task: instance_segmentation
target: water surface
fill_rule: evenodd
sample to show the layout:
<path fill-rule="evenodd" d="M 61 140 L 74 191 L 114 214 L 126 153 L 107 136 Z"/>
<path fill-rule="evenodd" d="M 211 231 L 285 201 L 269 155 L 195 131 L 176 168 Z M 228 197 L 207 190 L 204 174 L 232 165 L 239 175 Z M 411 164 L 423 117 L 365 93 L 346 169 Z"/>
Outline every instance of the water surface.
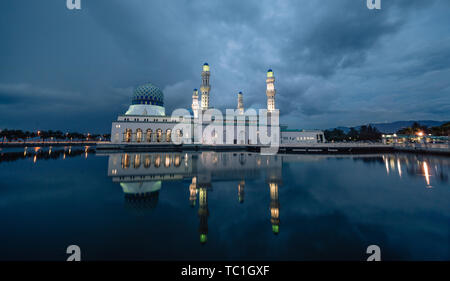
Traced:
<path fill-rule="evenodd" d="M 0 260 L 66 260 L 66 247 L 73 244 L 80 246 L 83 260 L 335 260 L 367 260 L 366 247 L 374 244 L 380 246 L 383 260 L 450 260 L 450 189 L 449 176 L 450 158 L 409 154 L 359 155 L 290 155 L 262 156 L 258 154 L 237 152 L 161 153 L 121 153 L 109 154 L 91 153 L 89 148 L 32 148 L 1 151 L 0 166 L 0 242 Z"/>

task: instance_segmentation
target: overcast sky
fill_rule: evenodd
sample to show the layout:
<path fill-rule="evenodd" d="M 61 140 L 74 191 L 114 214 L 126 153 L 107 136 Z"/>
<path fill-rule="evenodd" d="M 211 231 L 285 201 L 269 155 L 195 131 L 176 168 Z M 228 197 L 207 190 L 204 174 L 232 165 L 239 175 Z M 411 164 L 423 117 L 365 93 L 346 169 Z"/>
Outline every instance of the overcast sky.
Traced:
<path fill-rule="evenodd" d="M 211 105 L 217 108 L 236 108 L 238 91 L 244 92 L 244 107 L 266 108 L 265 75 L 268 68 L 273 68 L 276 78 L 276 105 L 281 111 L 281 122 L 292 127 L 308 129 L 358 125 L 370 122 L 388 122 L 400 120 L 450 120 L 450 0 L 382 0 L 382 10 L 367 10 L 366 0 L 294 0 L 290 1 L 260 0 L 180 0 L 82 0 L 82 10 L 67 10 L 65 0 L 2 0 L 0 6 L 0 128 L 77 130 L 87 132 L 109 132 L 112 121 L 126 110 L 131 101 L 133 87 L 149 81 L 161 88 L 165 95 L 166 114 L 179 107 L 190 108 L 193 88 L 199 88 L 201 81 L 201 66 L 205 61 L 211 65 Z"/>

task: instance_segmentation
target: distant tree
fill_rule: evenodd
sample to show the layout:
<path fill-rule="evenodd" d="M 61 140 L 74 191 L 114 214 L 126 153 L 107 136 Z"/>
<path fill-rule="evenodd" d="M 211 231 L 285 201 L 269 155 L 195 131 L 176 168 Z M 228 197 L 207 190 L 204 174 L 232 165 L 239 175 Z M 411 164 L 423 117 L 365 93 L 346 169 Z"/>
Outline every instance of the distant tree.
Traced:
<path fill-rule="evenodd" d="M 359 133 L 356 129 L 352 127 L 347 134 L 348 139 L 351 141 L 355 141 L 359 140 Z"/>
<path fill-rule="evenodd" d="M 418 122 L 414 122 L 410 127 L 403 128 L 397 131 L 397 134 L 408 135 L 414 135 L 421 131 L 422 131 L 425 133 L 431 133 L 427 126 L 421 126 Z"/>
<path fill-rule="evenodd" d="M 361 126 L 359 133 L 359 138 L 360 140 L 369 141 L 377 141 L 381 140 L 381 134 L 376 128 L 369 125 L 368 126 L 364 125 L 365 126 Z"/>
<path fill-rule="evenodd" d="M 446 122 L 448 123 L 445 123 L 440 126 L 433 127 L 429 129 L 427 133 L 431 134 L 435 136 L 450 136 L 450 122 Z"/>
<path fill-rule="evenodd" d="M 324 131 L 325 139 L 329 140 L 327 141 L 332 141 L 341 142 L 345 140 L 346 140 L 347 136 L 346 135 L 342 130 L 336 128 L 332 130 L 326 130 Z"/>

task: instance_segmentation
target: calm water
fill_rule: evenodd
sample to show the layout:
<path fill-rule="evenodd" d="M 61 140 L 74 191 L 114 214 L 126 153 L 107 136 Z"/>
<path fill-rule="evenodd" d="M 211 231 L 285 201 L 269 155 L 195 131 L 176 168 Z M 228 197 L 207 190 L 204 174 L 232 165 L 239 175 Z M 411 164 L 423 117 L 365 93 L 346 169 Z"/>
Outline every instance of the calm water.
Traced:
<path fill-rule="evenodd" d="M 382 259 L 407 260 L 450 260 L 450 158 L 407 154 L 335 156 L 323 155 L 267 156 L 245 153 L 160 153 L 96 154 L 82 148 L 66 148 L 40 149 L 28 148 L 26 153 L 21 149 L 1 151 L 0 172 L 0 260 L 20 259 L 65 260 L 67 246 L 73 244 L 80 245 L 83 260 L 131 259 L 166 260 L 198 259 L 203 260 L 364 260 L 369 256 L 364 252 L 371 243 L 380 246 Z"/>

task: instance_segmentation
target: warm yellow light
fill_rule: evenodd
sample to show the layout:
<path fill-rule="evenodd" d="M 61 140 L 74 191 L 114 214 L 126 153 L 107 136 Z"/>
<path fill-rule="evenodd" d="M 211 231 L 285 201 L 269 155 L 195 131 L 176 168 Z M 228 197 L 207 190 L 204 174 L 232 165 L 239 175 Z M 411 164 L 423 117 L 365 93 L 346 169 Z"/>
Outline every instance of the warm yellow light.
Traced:
<path fill-rule="evenodd" d="M 424 132 L 422 131 L 421 131 L 416 134 L 420 137 L 424 136 Z"/>
<path fill-rule="evenodd" d="M 274 76 L 273 71 L 269 71 L 268 73 L 267 71 L 267 77 L 270 78 Z"/>
<path fill-rule="evenodd" d="M 203 71 L 208 72 L 210 71 L 210 66 L 208 65 L 203 65 Z"/>
<path fill-rule="evenodd" d="M 427 187 L 431 187 L 430 184 L 430 175 L 427 163 L 425 162 L 423 162 L 423 169 L 426 181 Z"/>

